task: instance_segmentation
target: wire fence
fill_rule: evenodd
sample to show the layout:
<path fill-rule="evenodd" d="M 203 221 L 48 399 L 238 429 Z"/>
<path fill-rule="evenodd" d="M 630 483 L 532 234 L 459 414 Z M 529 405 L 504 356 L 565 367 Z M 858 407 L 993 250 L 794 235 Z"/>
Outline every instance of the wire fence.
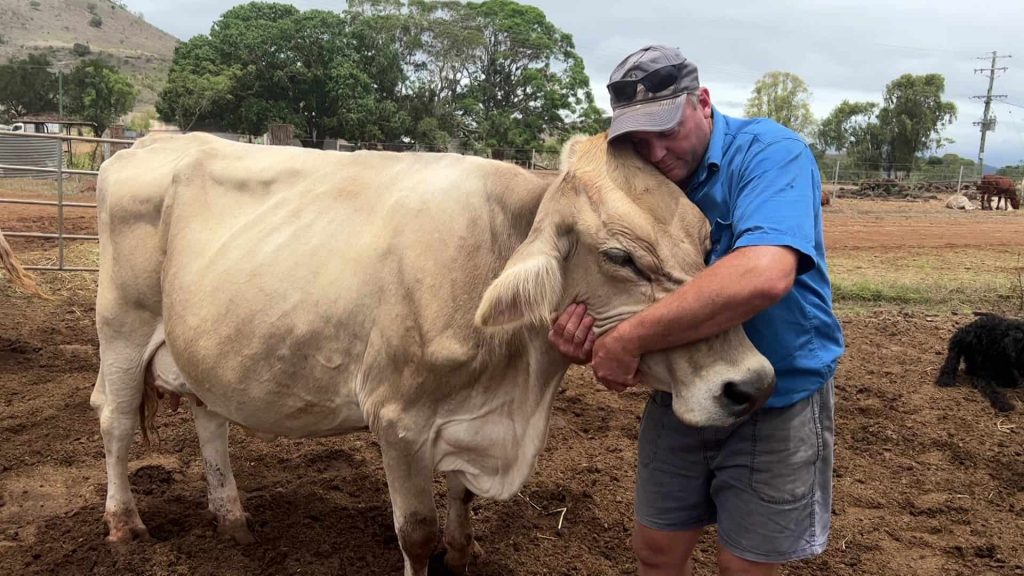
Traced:
<path fill-rule="evenodd" d="M 304 146 L 343 151 L 367 150 L 405 153 L 409 152 L 450 153 L 487 158 L 511 163 L 525 168 L 539 170 L 556 170 L 558 167 L 560 152 L 556 150 L 532 148 L 471 147 L 453 143 L 448 145 L 401 142 L 375 142 L 365 141 L 349 142 L 341 140 L 331 140 L 315 141 L 311 139 L 297 138 L 295 140 Z"/>
<path fill-rule="evenodd" d="M 907 183 L 975 183 L 982 177 L 974 166 L 891 165 L 887 167 L 877 163 L 861 163 L 840 159 L 825 159 L 819 162 L 822 181 L 836 185 L 854 185 L 867 181 L 890 180 Z"/>
<path fill-rule="evenodd" d="M 21 204 L 51 206 L 56 209 L 57 222 L 55 232 L 32 232 L 6 231 L 4 236 L 15 237 L 52 239 L 57 241 L 58 255 L 56 266 L 25 266 L 28 270 L 51 271 L 97 271 L 97 267 L 68 266 L 65 259 L 66 242 L 74 240 L 99 240 L 97 235 L 68 234 L 65 230 L 64 211 L 66 207 L 97 208 L 95 203 L 66 202 L 65 197 L 64 182 L 66 177 L 70 175 L 97 176 L 97 170 L 82 170 L 67 167 L 64 149 L 64 142 L 83 142 L 106 146 L 113 149 L 113 153 L 132 144 L 132 140 L 87 137 L 52 134 L 0 131 L 0 135 L 36 141 L 43 140 L 51 140 L 57 159 L 56 166 L 21 164 L 1 164 L 0 170 L 16 170 L 19 174 L 28 173 L 41 173 L 56 176 L 56 200 L 33 200 L 17 198 L 0 198 L 0 204 Z"/>

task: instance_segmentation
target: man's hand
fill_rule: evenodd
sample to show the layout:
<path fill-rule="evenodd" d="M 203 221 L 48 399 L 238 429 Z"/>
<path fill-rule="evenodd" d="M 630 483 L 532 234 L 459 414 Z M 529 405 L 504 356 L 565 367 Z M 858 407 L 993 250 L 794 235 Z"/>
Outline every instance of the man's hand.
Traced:
<path fill-rule="evenodd" d="M 597 380 L 611 391 L 621 392 L 640 383 L 639 367 L 641 354 L 634 351 L 622 333 L 620 325 L 597 340 L 593 348 L 592 361 L 592 369 Z"/>
<path fill-rule="evenodd" d="M 576 364 L 588 364 L 591 360 L 593 347 L 597 336 L 593 331 L 594 318 L 586 313 L 587 309 L 584 303 L 572 303 L 562 312 L 549 332 L 548 339 L 567 361 Z"/>

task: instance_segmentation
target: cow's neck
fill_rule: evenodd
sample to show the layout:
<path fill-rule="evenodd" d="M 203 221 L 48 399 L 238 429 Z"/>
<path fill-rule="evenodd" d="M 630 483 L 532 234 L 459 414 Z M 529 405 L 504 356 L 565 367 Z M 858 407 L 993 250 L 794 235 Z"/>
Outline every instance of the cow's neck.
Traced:
<path fill-rule="evenodd" d="M 477 385 L 465 391 L 464 396 L 451 404 L 456 409 L 451 413 L 438 415 L 432 435 L 436 467 L 439 471 L 460 471 L 466 484 L 474 493 L 488 498 L 505 499 L 514 496 L 533 470 L 536 460 L 546 441 L 553 399 L 568 365 L 547 342 L 546 329 L 531 328 L 522 335 L 522 340 L 516 343 L 509 342 L 502 358 L 493 358 L 490 369 L 481 371 Z"/>

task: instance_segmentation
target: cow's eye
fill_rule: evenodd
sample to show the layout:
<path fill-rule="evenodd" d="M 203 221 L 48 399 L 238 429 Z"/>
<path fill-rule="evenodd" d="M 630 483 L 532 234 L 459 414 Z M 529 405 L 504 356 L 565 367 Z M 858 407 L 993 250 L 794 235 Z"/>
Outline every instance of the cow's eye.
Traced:
<path fill-rule="evenodd" d="M 646 280 L 650 280 L 650 276 L 636 264 L 631 255 L 625 250 L 614 248 L 611 248 L 601 251 L 602 257 L 611 264 L 628 269 L 641 278 Z"/>

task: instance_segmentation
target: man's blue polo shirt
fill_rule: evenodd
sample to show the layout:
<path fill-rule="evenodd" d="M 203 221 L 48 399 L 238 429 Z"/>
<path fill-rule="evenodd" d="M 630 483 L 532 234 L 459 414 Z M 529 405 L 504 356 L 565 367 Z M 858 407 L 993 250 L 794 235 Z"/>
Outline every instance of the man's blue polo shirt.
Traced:
<path fill-rule="evenodd" d="M 797 276 L 790 292 L 774 305 L 758 314 L 743 325 L 749 339 L 774 367 L 778 385 L 765 406 L 781 407 L 793 404 L 811 395 L 834 375 L 837 363 L 844 350 L 844 341 L 840 326 L 832 311 L 832 296 L 825 255 L 820 197 L 821 185 L 817 163 L 805 142 L 792 131 L 771 120 L 731 118 L 713 109 L 713 128 L 707 153 L 690 180 L 680 184 L 711 224 L 712 247 L 708 260 L 710 264 L 735 249 L 748 246 L 786 246 L 799 252 Z"/>

